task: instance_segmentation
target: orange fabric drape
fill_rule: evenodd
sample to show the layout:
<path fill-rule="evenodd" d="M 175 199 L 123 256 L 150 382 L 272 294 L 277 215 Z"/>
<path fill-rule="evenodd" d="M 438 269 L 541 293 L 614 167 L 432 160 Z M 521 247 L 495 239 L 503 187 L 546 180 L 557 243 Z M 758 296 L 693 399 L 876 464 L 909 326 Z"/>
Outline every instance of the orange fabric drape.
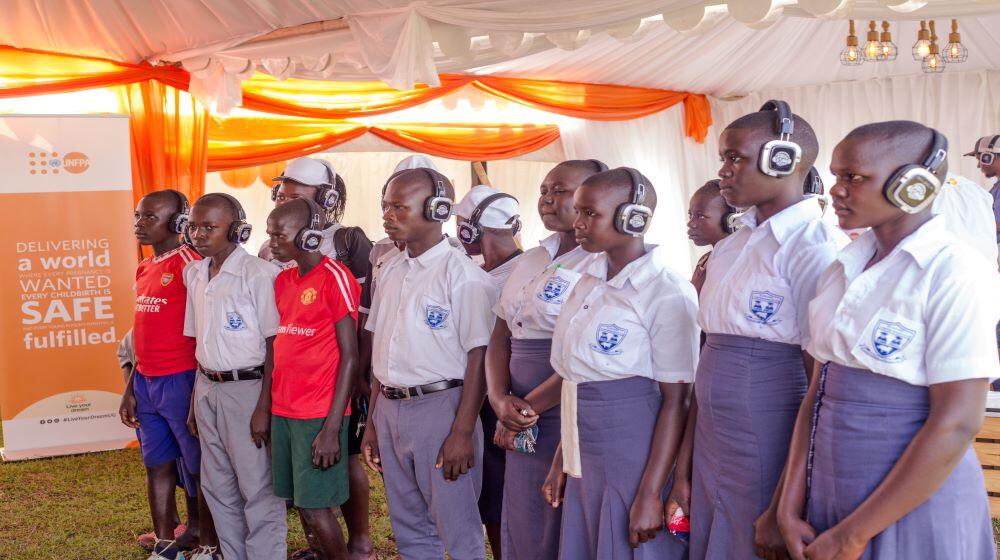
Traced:
<path fill-rule="evenodd" d="M 135 202 L 150 191 L 172 188 L 185 193 L 192 202 L 203 194 L 207 167 L 208 114 L 206 109 L 187 93 L 156 81 L 149 80 L 123 86 L 121 93 L 123 103 L 130 113 L 133 189 Z"/>
<path fill-rule="evenodd" d="M 348 141 L 367 132 L 367 126 L 359 124 L 343 123 L 327 125 L 327 132 L 310 132 L 296 136 L 276 137 L 272 139 L 253 141 L 227 141 L 211 138 L 208 143 L 208 154 L 207 171 L 219 171 L 252 166 L 297 158 L 319 152 Z"/>
<path fill-rule="evenodd" d="M 466 124 L 408 124 L 371 126 L 372 133 L 390 142 L 413 151 L 449 158 L 476 161 L 506 159 L 541 149 L 559 138 L 559 129 L 557 125 L 488 125 Z"/>
<path fill-rule="evenodd" d="M 402 91 L 393 89 L 382 82 L 363 81 L 355 82 L 329 82 L 297 79 L 279 80 L 267 75 L 258 73 L 242 84 L 243 108 L 259 111 L 294 116 L 333 119 L 359 118 L 384 114 L 416 106 L 444 96 L 472 82 L 473 76 L 450 75 L 441 77 L 441 87 L 419 86 L 413 89 Z"/>
<path fill-rule="evenodd" d="M 52 94 L 128 84 L 151 80 L 156 80 L 186 91 L 189 83 L 189 75 L 186 71 L 172 67 L 153 67 L 147 64 L 138 65 L 101 59 L 36 51 L 0 45 L 0 98 Z"/>

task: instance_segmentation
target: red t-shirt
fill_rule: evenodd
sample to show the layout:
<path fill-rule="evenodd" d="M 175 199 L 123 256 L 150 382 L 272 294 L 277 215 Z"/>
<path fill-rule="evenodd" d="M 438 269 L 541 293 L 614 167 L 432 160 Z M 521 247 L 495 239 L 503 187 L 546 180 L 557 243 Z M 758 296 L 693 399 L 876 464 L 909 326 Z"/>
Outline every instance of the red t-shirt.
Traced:
<path fill-rule="evenodd" d="M 297 266 L 283 271 L 275 279 L 274 288 L 280 323 L 274 345 L 274 364 L 272 388 L 272 413 L 286 418 L 311 419 L 327 417 L 333 399 L 338 373 L 340 353 L 334 324 L 348 314 L 357 320 L 361 287 L 344 265 L 325 256 L 316 267 L 301 278 Z"/>
<path fill-rule="evenodd" d="M 183 336 L 187 294 L 183 272 L 188 263 L 201 259 L 200 255 L 186 244 L 165 254 L 145 259 L 138 265 L 135 284 L 136 297 L 133 333 L 137 370 L 147 376 L 162 376 L 195 369 L 195 338 Z"/>

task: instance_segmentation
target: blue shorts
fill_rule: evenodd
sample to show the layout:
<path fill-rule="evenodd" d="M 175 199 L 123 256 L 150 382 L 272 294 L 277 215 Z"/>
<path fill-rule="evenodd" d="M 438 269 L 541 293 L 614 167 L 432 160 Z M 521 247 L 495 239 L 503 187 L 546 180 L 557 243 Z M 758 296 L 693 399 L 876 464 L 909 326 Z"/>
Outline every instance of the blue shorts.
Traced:
<path fill-rule="evenodd" d="M 194 495 L 195 486 L 193 477 L 185 475 L 198 475 L 200 471 L 200 447 L 198 439 L 191 434 L 187 426 L 187 421 L 196 372 L 192 370 L 164 376 L 144 376 L 136 369 L 133 385 L 133 389 L 136 400 L 136 412 L 140 425 L 137 431 L 144 465 L 153 467 L 177 460 L 180 479 L 189 495 Z"/>

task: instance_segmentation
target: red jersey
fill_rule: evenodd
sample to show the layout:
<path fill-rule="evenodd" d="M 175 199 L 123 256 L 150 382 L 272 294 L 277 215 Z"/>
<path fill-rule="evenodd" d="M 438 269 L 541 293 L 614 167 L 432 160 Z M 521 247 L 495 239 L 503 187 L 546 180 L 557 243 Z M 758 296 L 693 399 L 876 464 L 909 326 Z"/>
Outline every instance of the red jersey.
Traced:
<path fill-rule="evenodd" d="M 200 255 L 186 244 L 164 254 L 145 259 L 138 265 L 135 284 L 136 297 L 133 333 L 137 370 L 147 376 L 161 376 L 196 369 L 195 339 L 183 335 L 187 295 L 183 272 L 188 263 L 201 259 Z"/>
<path fill-rule="evenodd" d="M 272 413 L 283 417 L 299 419 L 323 418 L 327 416 L 333 399 L 338 374 L 340 353 L 334 324 L 348 314 L 357 322 L 361 286 L 343 264 L 325 256 L 316 267 L 301 277 L 297 266 L 280 272 L 274 284 L 276 302 L 280 318 L 280 323 L 274 345 L 274 365 L 272 385 Z"/>

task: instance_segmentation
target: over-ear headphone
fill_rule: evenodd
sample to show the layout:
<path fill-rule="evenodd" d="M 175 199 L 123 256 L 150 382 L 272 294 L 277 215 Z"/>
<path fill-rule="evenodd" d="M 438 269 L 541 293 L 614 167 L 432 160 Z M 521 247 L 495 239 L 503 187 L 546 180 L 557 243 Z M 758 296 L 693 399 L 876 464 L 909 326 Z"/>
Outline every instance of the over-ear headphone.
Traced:
<path fill-rule="evenodd" d="M 884 195 L 890 203 L 907 213 L 917 213 L 927 207 L 941 190 L 942 185 L 936 174 L 947 159 L 948 142 L 945 136 L 932 128 L 933 140 L 930 152 L 922 164 L 908 164 L 897 169 L 884 186 Z"/>
<path fill-rule="evenodd" d="M 246 215 L 242 206 L 236 198 L 226 193 L 216 192 L 204 195 L 203 198 L 213 196 L 221 197 L 229 202 L 231 207 L 236 211 L 238 218 L 232 222 L 227 233 L 227 239 L 231 242 L 241 244 L 245 243 L 249 240 L 252 230 L 252 226 L 246 222 Z"/>
<path fill-rule="evenodd" d="M 186 237 L 190 211 L 189 203 L 187 197 L 182 193 L 173 189 L 164 189 L 165 192 L 173 193 L 178 198 L 178 212 L 173 213 L 168 220 L 168 228 L 173 233 L 185 235 L 185 241 L 187 241 Z"/>
<path fill-rule="evenodd" d="M 823 195 L 824 193 L 824 185 L 821 177 L 818 171 L 815 167 L 812 167 L 807 174 L 803 187 L 804 194 Z"/>
<path fill-rule="evenodd" d="M 319 251 L 323 238 L 322 230 L 323 226 L 323 209 L 315 202 L 308 199 L 297 199 L 302 201 L 307 205 L 310 215 L 309 223 L 300 230 L 295 238 L 295 244 L 300 250 L 308 252 L 315 252 Z"/>
<path fill-rule="evenodd" d="M 779 139 L 770 141 L 763 145 L 758 160 L 758 166 L 761 172 L 771 177 L 784 177 L 792 174 L 800 160 L 802 152 L 801 147 L 790 139 L 794 129 L 794 117 L 787 102 L 779 100 L 769 100 L 761 107 L 760 111 L 776 111 L 775 128 L 775 133 L 779 135 Z"/>
<path fill-rule="evenodd" d="M 479 222 L 484 212 L 493 202 L 503 198 L 509 198 L 518 202 L 516 198 L 506 193 L 496 193 L 487 197 L 477 205 L 471 214 L 469 220 L 460 223 L 458 229 L 458 236 L 461 241 L 466 244 L 471 244 L 479 241 L 483 235 L 483 228 Z M 521 227 L 521 222 L 519 216 L 514 216 L 513 229 L 512 234 L 516 236 Z"/>
<path fill-rule="evenodd" d="M 642 235 L 648 230 L 652 215 L 652 210 L 644 205 L 645 193 L 649 180 L 636 170 L 628 167 L 622 167 L 630 176 L 632 186 L 631 191 L 630 201 L 622 204 L 616 209 L 614 224 L 617 231 L 623 234 L 638 237 Z"/>
<path fill-rule="evenodd" d="M 325 160 L 318 159 L 327 169 L 329 182 L 318 185 L 305 185 L 314 187 L 318 189 L 315 195 L 315 202 L 321 206 L 324 210 L 330 210 L 337 204 L 340 195 L 334 187 L 334 185 L 338 179 L 338 175 L 333 168 L 331 163 Z M 271 192 L 271 200 L 276 202 L 280 188 L 283 184 L 279 182 L 272 187 Z"/>
<path fill-rule="evenodd" d="M 445 176 L 436 170 L 424 167 L 400 170 L 394 173 L 388 178 L 383 186 L 382 193 L 383 198 L 384 198 L 388 185 L 392 180 L 405 173 L 410 171 L 419 170 L 425 172 L 430 179 L 435 193 L 424 201 L 424 216 L 428 221 L 441 222 L 447 221 L 451 216 L 453 201 L 447 197 L 447 192 L 444 186 L 446 182 L 450 182 Z"/>

